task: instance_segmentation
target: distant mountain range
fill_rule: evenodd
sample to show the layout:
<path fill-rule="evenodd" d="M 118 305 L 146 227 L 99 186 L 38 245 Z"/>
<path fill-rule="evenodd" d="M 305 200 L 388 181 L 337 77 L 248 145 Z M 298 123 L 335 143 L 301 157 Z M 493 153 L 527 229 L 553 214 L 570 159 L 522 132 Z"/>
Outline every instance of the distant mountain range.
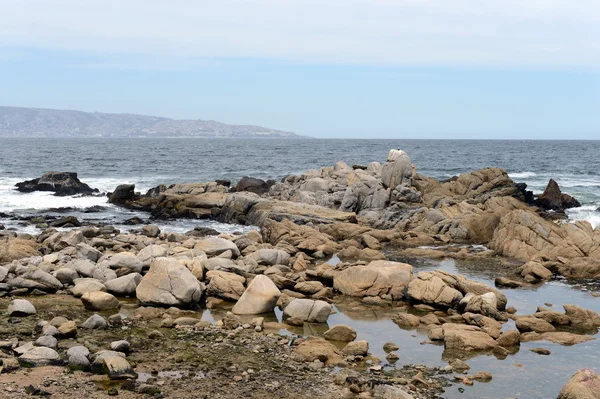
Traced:
<path fill-rule="evenodd" d="M 196 120 L 177 120 L 161 117 L 130 114 L 112 114 L 95 112 L 91 113 L 79 111 L 0 106 L 0 136 L 9 137 L 182 137 L 229 138 L 287 138 L 291 139 L 310 138 L 293 133 L 252 125 L 232 125 L 214 121 Z"/>

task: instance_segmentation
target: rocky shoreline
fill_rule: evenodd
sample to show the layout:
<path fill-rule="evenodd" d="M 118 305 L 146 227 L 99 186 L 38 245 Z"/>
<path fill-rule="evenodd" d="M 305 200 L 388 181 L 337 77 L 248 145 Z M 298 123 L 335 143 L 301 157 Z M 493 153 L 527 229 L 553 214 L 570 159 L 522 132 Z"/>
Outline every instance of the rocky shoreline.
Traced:
<path fill-rule="evenodd" d="M 25 397 L 27 388 L 66 398 L 66 383 L 94 395 L 192 397 L 200 389 L 209 397 L 291 397 L 327 396 L 332 397 L 443 398 L 444 387 L 451 383 L 468 385 L 493 378 L 486 369 L 470 375 L 464 360 L 483 353 L 505 358 L 524 342 L 545 340 L 567 346 L 589 341 L 600 326 L 600 316 L 594 311 L 565 303 L 563 313 L 541 305 L 534 314 L 520 315 L 500 289 L 540 284 L 560 275 L 571 279 L 600 279 L 600 232 L 586 222 L 567 223 L 564 209 L 579 204 L 552 181 L 538 198 L 497 167 L 479 170 L 442 182 L 418 174 L 406 153 L 392 149 L 386 163 L 348 166 L 344 163 L 286 178 L 279 182 L 245 178 L 232 188 L 229 182 L 188 183 L 156 187 L 145 194 L 135 193 L 135 185 L 119 185 L 109 197 L 110 204 L 148 212 L 156 219 L 181 218 L 210 219 L 256 226 L 260 229 L 234 236 L 199 230 L 183 234 L 163 232 L 155 225 L 143 225 L 137 232 L 123 233 L 110 226 L 77 226 L 77 220 L 65 219 L 60 227 L 76 227 L 65 232 L 49 227 L 37 236 L 4 231 L 0 240 L 0 291 L 2 307 L 7 309 L 0 335 L 2 374 L 8 372 L 10 397 Z M 436 369 L 411 365 L 396 368 L 395 342 L 385 343 L 386 360 L 371 355 L 368 341 L 356 340 L 356 330 L 339 324 L 314 337 L 280 335 L 282 331 L 326 322 L 335 306 L 352 298 L 368 307 L 394 309 L 391 319 L 401 328 L 426 328 L 431 342 L 443 345 L 448 366 Z M 416 273 L 410 264 L 387 260 L 390 252 L 410 258 L 493 259 L 505 265 L 512 275 L 496 279 L 496 288 L 443 270 Z M 574 376 L 563 398 L 585 398 L 575 394 L 599 379 L 593 372 Z M 152 374 L 157 359 L 186 378 L 158 378 Z M 215 324 L 199 318 L 198 308 L 225 309 Z M 37 374 L 40 384 L 28 388 L 28 375 Z M 46 387 L 43 373 L 56 376 Z M 281 322 L 272 316 L 275 309 L 283 313 Z M 515 329 L 502 328 L 509 320 L 515 323 Z M 69 186 L 81 186 L 75 175 Z M 59 193 L 67 192 L 58 185 L 51 186 Z M 407 310 L 419 309 L 421 317 Z M 139 378 L 149 372 L 151 379 Z"/>

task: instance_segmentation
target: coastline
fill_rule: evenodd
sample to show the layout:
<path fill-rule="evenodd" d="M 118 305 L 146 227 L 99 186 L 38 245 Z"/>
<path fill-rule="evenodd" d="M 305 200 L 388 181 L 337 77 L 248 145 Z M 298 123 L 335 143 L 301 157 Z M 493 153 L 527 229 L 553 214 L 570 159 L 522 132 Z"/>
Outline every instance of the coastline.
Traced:
<path fill-rule="evenodd" d="M 331 310 L 331 303 L 343 303 L 350 298 L 359 298 L 363 306 L 391 308 L 397 311 L 391 319 L 402 328 L 426 328 L 430 340 L 443 343 L 450 361 L 483 353 L 507 357 L 521 342 L 549 339 L 563 344 L 584 343 L 600 325 L 591 312 L 588 320 L 580 316 L 581 308 L 565 308 L 565 313 L 544 309 L 528 315 L 516 313 L 500 289 L 445 271 L 420 272 L 405 263 L 386 260 L 392 248 L 396 257 L 431 259 L 493 260 L 515 273 L 496 284 L 500 288 L 537 286 L 560 275 L 573 278 L 598 278 L 600 271 L 598 234 L 586 222 L 562 223 L 554 213 L 532 205 L 525 188 L 514 183 L 502 169 L 488 168 L 442 182 L 418 174 L 405 152 L 391 150 L 387 163 L 349 166 L 339 161 L 335 166 L 287 177 L 282 182 L 246 181 L 230 190 L 223 182 L 177 184 L 141 194 L 132 186 L 119 186 L 109 199 L 113 205 L 150 212 L 155 219 L 184 217 L 257 225 L 261 230 L 207 239 L 199 235 L 162 232 L 154 225 L 140 225 L 140 231 L 123 234 L 108 226 L 92 226 L 66 231 L 47 230 L 36 237 L 25 235 L 4 241 L 5 290 L 11 296 L 44 293 L 50 298 L 87 289 L 80 284 L 93 286 L 93 292 L 113 292 L 113 309 L 131 305 L 108 287 L 111 281 L 129 276 L 137 282 L 127 294 L 145 304 L 188 308 L 200 303 L 209 308 L 240 301 L 258 276 L 266 276 L 277 289 L 277 307 L 285 311 L 298 298 Z M 330 371 L 335 364 L 360 370 L 363 377 L 394 369 L 391 365 L 381 368 L 362 340 L 338 346 L 322 339 L 286 340 L 294 349 L 294 359 L 310 369 Z M 173 273 L 190 273 L 198 281 L 186 290 L 200 293 L 197 298 L 166 304 L 138 293 L 139 284 L 161 266 Z M 399 392 L 408 390 L 416 397 L 437 397 L 444 384 L 457 379 L 452 362 L 447 368 L 428 369 L 426 379 L 417 365 L 406 370 L 411 379 L 390 383 Z M 258 329 L 258 321 L 246 323 L 226 313 L 220 323 L 209 325 L 192 316 L 194 324 L 161 324 L 161 330 L 179 325 L 179 331 L 227 331 L 229 322 L 243 326 L 241 330 Z M 310 314 L 300 312 L 287 315 L 270 327 L 307 326 L 314 324 Z M 354 390 L 375 394 L 376 388 L 364 382 L 355 386 L 348 378 L 333 390 L 342 395 Z M 467 375 L 457 380 L 459 384 L 471 385 L 476 377 Z M 165 313 L 158 310 L 150 320 L 167 320 Z M 86 261 L 95 271 L 85 272 L 79 262 Z M 406 310 L 413 307 L 423 312 L 417 317 Z M 135 326 L 150 334 L 149 326 Z M 513 322 L 517 328 L 503 329 Z"/>

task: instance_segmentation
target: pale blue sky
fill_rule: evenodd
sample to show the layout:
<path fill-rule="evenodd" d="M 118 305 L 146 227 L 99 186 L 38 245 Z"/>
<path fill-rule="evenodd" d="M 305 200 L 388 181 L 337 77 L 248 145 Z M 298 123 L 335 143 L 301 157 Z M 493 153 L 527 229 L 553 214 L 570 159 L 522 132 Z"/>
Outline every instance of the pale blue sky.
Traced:
<path fill-rule="evenodd" d="M 249 1 L 133 0 L 127 1 L 21 0 L 3 4 L 0 16 L 0 104 L 91 111 L 136 113 L 190 119 L 213 119 L 229 123 L 256 124 L 318 137 L 394 138 L 479 138 L 600 139 L 600 2 L 593 0 L 474 1 L 470 0 L 260 0 Z"/>

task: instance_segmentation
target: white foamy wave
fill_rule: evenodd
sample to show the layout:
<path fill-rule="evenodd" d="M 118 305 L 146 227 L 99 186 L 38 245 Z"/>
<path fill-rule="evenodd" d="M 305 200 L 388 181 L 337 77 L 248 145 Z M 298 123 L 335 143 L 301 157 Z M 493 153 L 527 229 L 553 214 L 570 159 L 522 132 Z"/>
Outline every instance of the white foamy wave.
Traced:
<path fill-rule="evenodd" d="M 76 208 L 85 208 L 98 205 L 102 206 L 107 204 L 107 198 L 103 196 L 97 197 L 58 197 L 49 192 L 21 193 L 13 189 L 7 190 L 0 188 L 0 211 L 6 212 L 34 210 L 39 210 L 53 208 L 69 207 Z"/>
<path fill-rule="evenodd" d="M 509 177 L 513 179 L 518 178 L 516 179 L 523 178 L 529 178 L 536 177 L 537 175 L 535 172 L 527 171 L 523 172 L 511 173 L 509 173 Z"/>
<path fill-rule="evenodd" d="M 600 204 L 590 204 L 580 207 L 571 209 L 567 211 L 569 218 L 573 221 L 578 221 L 583 220 L 587 221 L 591 224 L 593 228 L 600 226 L 600 211 L 598 211 Z"/>

